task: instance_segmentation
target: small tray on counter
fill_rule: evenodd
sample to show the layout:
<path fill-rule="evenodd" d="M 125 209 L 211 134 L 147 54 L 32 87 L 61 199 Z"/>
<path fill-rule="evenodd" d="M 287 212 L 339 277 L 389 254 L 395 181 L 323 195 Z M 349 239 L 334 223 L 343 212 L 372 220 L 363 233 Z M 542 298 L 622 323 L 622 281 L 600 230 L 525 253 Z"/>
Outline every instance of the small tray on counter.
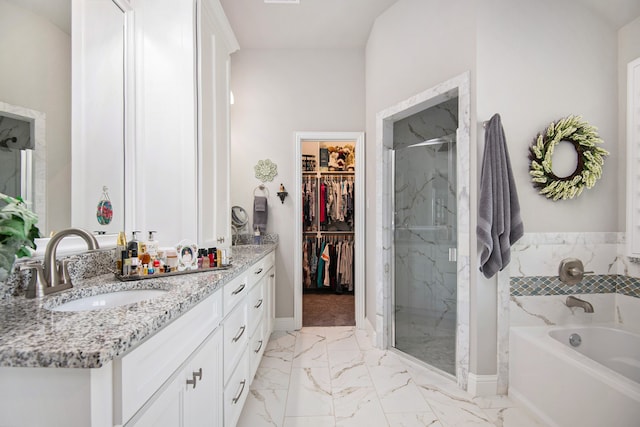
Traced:
<path fill-rule="evenodd" d="M 128 275 L 124 276 L 118 273 L 114 273 L 114 276 L 119 280 L 124 282 L 131 281 L 135 281 L 149 279 L 158 279 L 166 277 L 176 276 L 190 274 L 208 272 L 223 271 L 228 269 L 232 267 L 232 264 L 227 264 L 219 267 L 214 267 L 195 269 L 189 270 L 177 271 L 165 273 L 157 273 L 149 275 Z"/>

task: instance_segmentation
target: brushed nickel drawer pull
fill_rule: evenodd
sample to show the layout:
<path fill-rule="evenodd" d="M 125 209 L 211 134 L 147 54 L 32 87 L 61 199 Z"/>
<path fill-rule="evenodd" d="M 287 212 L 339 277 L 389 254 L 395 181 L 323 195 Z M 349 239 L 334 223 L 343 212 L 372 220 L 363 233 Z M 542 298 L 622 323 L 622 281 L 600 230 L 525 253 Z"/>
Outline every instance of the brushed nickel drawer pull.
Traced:
<path fill-rule="evenodd" d="M 260 299 L 256 305 L 253 307 L 257 309 L 258 308 L 263 304 L 263 299 Z"/>
<path fill-rule="evenodd" d="M 239 330 L 238 334 L 232 339 L 232 342 L 237 342 L 241 337 L 245 331 L 246 327 L 243 325 Z"/>
<path fill-rule="evenodd" d="M 247 381 L 243 379 L 240 384 L 241 384 L 241 388 L 239 392 L 232 400 L 232 403 L 235 404 L 240 400 L 240 396 L 241 397 L 245 387 L 246 382 Z"/>
<path fill-rule="evenodd" d="M 259 353 L 261 349 L 263 344 L 263 340 L 259 340 L 260 345 L 259 346 L 256 350 L 254 350 L 255 353 Z"/>
<path fill-rule="evenodd" d="M 237 289 L 232 292 L 232 295 L 236 295 L 243 291 L 246 285 L 243 283 L 242 285 L 237 288 Z"/>
<path fill-rule="evenodd" d="M 198 368 L 200 369 L 196 372 L 193 372 L 193 376 L 195 380 L 196 375 L 201 382 L 202 378 L 202 368 Z"/>
<path fill-rule="evenodd" d="M 263 268 L 259 268 L 258 270 L 253 273 L 256 274 L 256 275 L 261 273 L 263 270 Z"/>

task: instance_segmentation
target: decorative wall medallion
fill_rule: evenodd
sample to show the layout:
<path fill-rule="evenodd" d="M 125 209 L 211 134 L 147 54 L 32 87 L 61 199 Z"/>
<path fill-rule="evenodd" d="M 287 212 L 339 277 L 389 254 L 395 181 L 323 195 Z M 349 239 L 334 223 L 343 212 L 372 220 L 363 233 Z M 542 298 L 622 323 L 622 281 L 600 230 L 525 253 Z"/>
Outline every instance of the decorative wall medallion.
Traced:
<path fill-rule="evenodd" d="M 274 177 L 277 176 L 277 165 L 273 163 L 269 158 L 264 160 L 260 160 L 254 167 L 255 173 L 255 177 L 262 182 L 273 181 Z"/>
<path fill-rule="evenodd" d="M 579 116 L 571 115 L 549 125 L 545 132 L 538 134 L 536 140 L 529 150 L 530 172 L 534 187 L 540 190 L 539 193 L 554 201 L 561 199 L 570 199 L 580 195 L 585 187 L 591 189 L 601 176 L 604 159 L 610 153 L 597 145 L 604 141 L 597 135 L 597 128 L 590 125 Z M 554 147 L 562 141 L 570 142 L 574 147 L 577 153 L 577 167 L 573 173 L 565 177 L 557 177 L 552 170 L 552 159 Z"/>

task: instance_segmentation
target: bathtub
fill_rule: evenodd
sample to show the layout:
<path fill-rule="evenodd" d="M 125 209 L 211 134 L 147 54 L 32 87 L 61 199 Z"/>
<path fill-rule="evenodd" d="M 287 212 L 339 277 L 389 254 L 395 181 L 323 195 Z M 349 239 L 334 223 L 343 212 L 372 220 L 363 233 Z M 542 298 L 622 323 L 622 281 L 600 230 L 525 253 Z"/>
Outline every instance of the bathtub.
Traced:
<path fill-rule="evenodd" d="M 613 325 L 588 325 L 590 326 L 512 327 L 510 331 L 509 380 L 509 396 L 536 416 L 546 425 L 559 427 L 590 426 L 631 427 L 640 426 L 640 335 L 625 331 Z M 574 344 L 581 341 L 577 347 L 572 346 L 570 339 Z"/>

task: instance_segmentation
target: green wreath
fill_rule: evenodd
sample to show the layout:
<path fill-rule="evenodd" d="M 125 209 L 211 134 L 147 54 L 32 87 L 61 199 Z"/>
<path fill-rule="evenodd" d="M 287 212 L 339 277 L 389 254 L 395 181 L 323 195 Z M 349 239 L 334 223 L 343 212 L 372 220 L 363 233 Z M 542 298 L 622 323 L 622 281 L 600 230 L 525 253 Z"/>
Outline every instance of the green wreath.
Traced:
<path fill-rule="evenodd" d="M 529 150 L 530 172 L 534 187 L 540 190 L 539 193 L 554 201 L 570 199 L 580 195 L 585 188 L 592 188 L 601 176 L 605 156 L 610 155 L 607 151 L 597 145 L 604 141 L 597 135 L 597 128 L 590 125 L 579 116 L 572 115 L 560 120 L 556 123 L 552 122 L 544 133 L 540 133 Z M 577 151 L 578 161 L 576 169 L 572 174 L 566 177 L 558 177 L 552 171 L 552 158 L 555 146 L 562 141 L 571 142 Z"/>

